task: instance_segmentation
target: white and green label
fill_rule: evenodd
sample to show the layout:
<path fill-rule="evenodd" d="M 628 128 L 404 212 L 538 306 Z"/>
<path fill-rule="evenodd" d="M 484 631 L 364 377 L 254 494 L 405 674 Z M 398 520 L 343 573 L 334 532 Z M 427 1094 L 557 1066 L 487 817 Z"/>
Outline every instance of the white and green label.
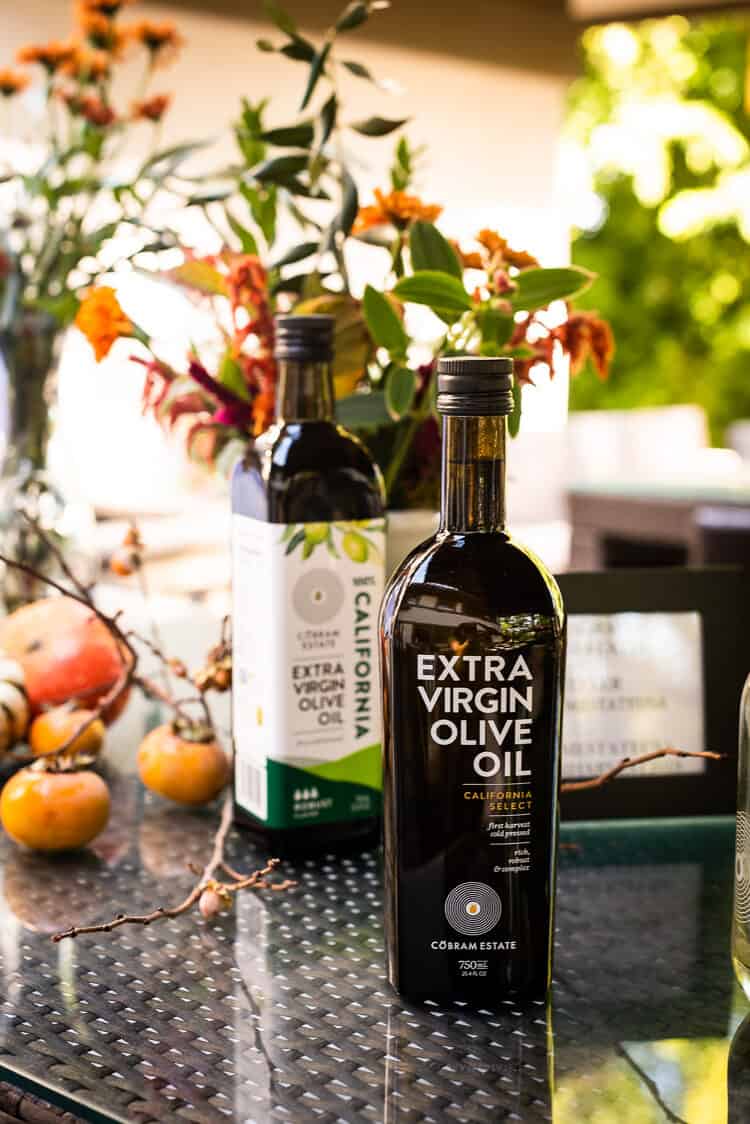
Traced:
<path fill-rule="evenodd" d="M 331 523 L 273 524 L 234 514 L 233 519 L 233 731 L 235 751 L 235 796 L 239 806 L 270 827 L 284 828 L 364 818 L 379 814 L 381 799 L 381 716 L 377 644 L 377 622 L 384 581 L 385 528 L 383 519 Z"/>

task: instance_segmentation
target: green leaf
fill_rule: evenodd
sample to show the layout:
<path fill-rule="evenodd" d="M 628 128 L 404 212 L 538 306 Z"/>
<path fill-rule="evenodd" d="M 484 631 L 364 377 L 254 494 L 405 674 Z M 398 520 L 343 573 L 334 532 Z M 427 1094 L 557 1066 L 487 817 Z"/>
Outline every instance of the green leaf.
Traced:
<path fill-rule="evenodd" d="M 405 301 L 429 306 L 440 318 L 456 319 L 472 307 L 472 302 L 463 285 L 457 278 L 444 273 L 432 270 L 423 270 L 401 279 L 392 290 L 396 296 Z"/>
<path fill-rule="evenodd" d="M 318 185 L 312 186 L 305 183 L 296 177 L 290 177 L 282 182 L 278 185 L 292 194 L 306 198 L 322 200 L 330 200 L 330 194 Z"/>
<path fill-rule="evenodd" d="M 341 65 L 356 77 L 370 81 L 374 81 L 374 77 L 372 73 L 366 66 L 355 60 L 342 60 Z"/>
<path fill-rule="evenodd" d="M 409 118 L 399 119 L 388 119 L 378 116 L 375 116 L 356 122 L 350 124 L 349 127 L 360 134 L 370 137 L 382 137 L 388 135 L 400 128 L 408 122 Z"/>
<path fill-rule="evenodd" d="M 275 146 L 304 148 L 310 145 L 314 137 L 314 127 L 311 122 L 307 121 L 292 126 L 276 128 L 261 133 L 261 139 L 266 142 Z"/>
<path fill-rule="evenodd" d="M 463 271 L 456 252 L 439 230 L 431 223 L 418 220 L 412 225 L 409 236 L 412 265 L 414 271 L 435 270 L 449 274 L 461 280 Z"/>
<path fill-rule="evenodd" d="M 560 299 L 570 299 L 588 289 L 595 277 L 588 271 L 578 267 L 549 269 L 539 268 L 525 270 L 512 279 L 517 283 L 517 289 L 509 296 L 514 310 L 532 311 L 547 307 L 552 301 Z"/>
<path fill-rule="evenodd" d="M 301 273 L 285 277 L 278 277 L 271 283 L 269 287 L 271 294 L 275 296 L 280 293 L 291 293 L 301 296 L 303 292 L 308 275 L 305 273 Z"/>
<path fill-rule="evenodd" d="M 229 296 L 225 277 L 206 261 L 188 260 L 177 266 L 169 273 L 169 277 L 178 283 L 193 289 L 205 295 L 214 295 Z"/>
<path fill-rule="evenodd" d="M 304 526 L 295 533 L 289 542 L 286 548 L 285 554 L 288 555 L 294 551 L 298 545 L 305 541 L 306 537 Z"/>
<path fill-rule="evenodd" d="M 264 0 L 263 6 L 270 19 L 281 30 L 290 36 L 295 36 L 297 31 L 296 24 L 290 15 L 273 0 Z"/>
<path fill-rule="evenodd" d="M 324 104 L 320 112 L 321 132 L 320 143 L 321 147 L 326 144 L 335 126 L 338 109 L 338 102 L 335 94 L 332 94 L 330 98 Z"/>
<path fill-rule="evenodd" d="M 307 106 L 315 90 L 318 81 L 325 68 L 326 63 L 331 49 L 331 43 L 327 42 L 323 47 L 315 56 L 311 63 L 310 72 L 305 90 L 300 106 L 302 112 Z"/>
<path fill-rule="evenodd" d="M 185 201 L 185 206 L 204 206 L 211 203 L 222 202 L 229 198 L 233 193 L 233 188 L 223 188 L 221 189 L 207 190 L 202 192 L 198 192 L 188 197 Z"/>
<path fill-rule="evenodd" d="M 342 168 L 343 194 L 342 206 L 338 221 L 338 226 L 345 236 L 349 235 L 357 215 L 359 207 L 358 190 L 354 180 L 347 170 Z"/>
<path fill-rule="evenodd" d="M 336 404 L 337 418 L 342 425 L 353 430 L 374 430 L 391 423 L 392 419 L 385 405 L 385 395 L 383 391 L 371 391 L 366 393 L 356 393 L 339 400 Z"/>
<path fill-rule="evenodd" d="M 74 320 L 81 302 L 74 293 L 67 291 L 58 296 L 50 297 L 41 296 L 30 301 L 30 306 L 45 311 L 55 318 L 61 325 L 67 326 Z"/>
<path fill-rule="evenodd" d="M 309 241 L 298 245 L 292 248 L 273 262 L 271 268 L 280 268 L 286 265 L 306 259 L 318 251 L 318 242 Z"/>
<path fill-rule="evenodd" d="M 348 4 L 335 24 L 335 28 L 337 32 L 344 32 L 355 28 L 363 24 L 367 20 L 369 13 L 369 7 L 365 0 L 353 0 Z"/>
<path fill-rule="evenodd" d="M 271 185 L 259 189 L 241 182 L 238 185 L 240 193 L 248 204 L 253 218 L 260 229 L 266 242 L 270 245 L 275 239 L 277 200 L 275 187 Z"/>
<path fill-rule="evenodd" d="M 245 401 L 249 400 L 248 389 L 240 366 L 236 359 L 230 354 L 225 354 L 221 362 L 217 375 L 219 382 Z"/>
<path fill-rule="evenodd" d="M 410 368 L 399 366 L 390 369 L 385 383 L 385 400 L 388 411 L 394 420 L 399 420 L 407 414 L 411 408 L 413 403 L 417 384 L 416 375 Z"/>
<path fill-rule="evenodd" d="M 228 208 L 225 208 L 225 214 L 226 220 L 231 229 L 239 240 L 241 248 L 243 253 L 258 254 L 258 244 L 256 239 L 252 232 L 242 225 L 234 216 Z"/>
<path fill-rule="evenodd" d="M 512 334 L 513 328 L 513 320 L 512 316 L 492 308 L 484 308 L 477 311 L 476 319 L 482 338 L 482 353 L 495 355 L 506 346 Z"/>
<path fill-rule="evenodd" d="M 307 152 L 276 156 L 264 161 L 252 168 L 249 173 L 250 177 L 258 181 L 282 184 L 306 168 L 309 158 Z"/>
<path fill-rule="evenodd" d="M 213 142 L 206 140 L 201 141 L 181 143 L 162 150 L 149 157 L 143 164 L 134 178 L 134 182 L 157 169 L 161 165 L 169 165 L 169 170 L 173 170 L 189 156 L 206 147 Z"/>
<path fill-rule="evenodd" d="M 338 247 L 336 235 L 340 232 L 344 237 L 348 237 L 358 212 L 358 193 L 355 181 L 346 168 L 342 168 L 342 202 L 340 210 L 324 233 L 320 243 L 320 252 L 337 251 Z"/>
<path fill-rule="evenodd" d="M 363 313 L 372 338 L 377 345 L 386 349 L 397 359 L 405 356 L 409 340 L 401 321 L 388 298 L 370 285 L 366 286 L 363 301 Z"/>
<path fill-rule="evenodd" d="M 256 46 L 259 51 L 266 53 L 274 53 L 276 49 L 275 45 L 267 39 L 262 38 L 257 40 L 256 41 Z"/>
<path fill-rule="evenodd" d="M 508 430 L 511 437 L 517 437 L 520 428 L 522 408 L 522 388 L 520 384 L 514 381 L 513 388 L 513 399 L 514 403 L 513 410 L 508 419 Z"/>
<path fill-rule="evenodd" d="M 314 59 L 316 54 L 314 45 L 299 35 L 295 35 L 290 42 L 286 44 L 279 49 L 279 53 L 293 60 L 298 61 L 310 62 Z"/>

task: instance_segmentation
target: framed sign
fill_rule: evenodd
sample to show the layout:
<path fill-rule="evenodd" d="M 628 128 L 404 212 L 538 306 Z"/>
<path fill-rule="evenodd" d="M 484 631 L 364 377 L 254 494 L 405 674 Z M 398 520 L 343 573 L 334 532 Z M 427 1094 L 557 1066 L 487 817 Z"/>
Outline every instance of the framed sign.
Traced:
<path fill-rule="evenodd" d="M 622 569 L 603 572 L 563 574 L 559 579 L 568 614 L 568 647 L 563 735 L 562 780 L 569 781 L 595 777 L 627 757 L 637 757 L 668 746 L 694 752 L 709 750 L 727 755 L 725 760 L 663 757 L 625 772 L 601 788 L 562 794 L 562 814 L 569 819 L 587 819 L 732 813 L 735 809 L 737 736 L 740 695 L 750 667 L 750 578 L 738 567 L 718 567 L 707 569 Z"/>

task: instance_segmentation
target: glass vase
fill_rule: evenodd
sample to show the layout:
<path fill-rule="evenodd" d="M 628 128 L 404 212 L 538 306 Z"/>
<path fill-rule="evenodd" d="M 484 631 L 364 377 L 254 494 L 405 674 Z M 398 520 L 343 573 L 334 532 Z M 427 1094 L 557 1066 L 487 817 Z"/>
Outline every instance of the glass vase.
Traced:
<path fill-rule="evenodd" d="M 35 524 L 42 527 L 52 543 L 63 545 L 64 499 L 50 481 L 47 469 L 47 454 L 53 415 L 55 374 L 61 336 L 60 327 L 54 318 L 41 311 L 23 310 L 12 324 L 0 331 L 0 402 L 2 406 L 3 452 L 0 473 L 0 554 L 27 564 L 44 575 L 53 576 L 58 570 L 54 552 L 47 541 L 38 534 Z M 43 581 L 9 567 L 2 567 L 2 602 L 7 611 L 45 594 L 46 588 Z"/>
<path fill-rule="evenodd" d="M 750 998 L 750 677 L 747 678 L 741 700 L 738 757 L 738 781 L 733 926 L 732 943 L 732 955 L 735 973 L 746 995 Z"/>

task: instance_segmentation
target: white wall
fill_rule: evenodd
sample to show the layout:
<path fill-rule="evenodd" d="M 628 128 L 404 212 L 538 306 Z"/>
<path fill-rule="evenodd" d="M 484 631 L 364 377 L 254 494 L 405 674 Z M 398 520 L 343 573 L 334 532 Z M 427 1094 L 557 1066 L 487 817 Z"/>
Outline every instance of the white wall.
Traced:
<path fill-rule="evenodd" d="M 505 63 L 474 62 L 453 54 L 449 39 L 442 54 L 415 49 L 410 41 L 398 47 L 350 36 L 351 52 L 380 76 L 396 79 L 406 90 L 400 99 L 380 94 L 368 84 L 352 78 L 345 87 L 354 118 L 377 109 L 385 115 L 414 117 L 410 133 L 417 142 L 428 143 L 430 154 L 426 193 L 456 208 L 490 206 L 553 207 L 556 139 L 567 81 L 558 69 L 550 74 L 542 54 L 536 71 L 514 66 L 512 44 L 498 42 L 497 57 L 511 56 Z M 126 17 L 176 18 L 188 43 L 174 67 L 159 73 L 155 88 L 175 91 L 176 98 L 165 127 L 165 140 L 224 134 L 242 96 L 256 98 L 270 93 L 280 123 L 293 113 L 299 96 L 302 66 L 255 50 L 256 37 L 269 34 L 268 25 L 248 19 L 222 17 L 151 4 L 126 11 Z M 25 0 L 21 3 L 4 3 L 0 65 L 8 63 L 21 43 L 68 35 L 70 6 L 63 0 Z M 388 157 L 392 141 L 361 143 L 360 151 Z M 231 153 L 230 140 L 224 139 L 224 155 Z M 378 14 L 377 21 L 388 21 L 389 12 Z M 430 20 L 428 4 L 422 14 Z"/>

